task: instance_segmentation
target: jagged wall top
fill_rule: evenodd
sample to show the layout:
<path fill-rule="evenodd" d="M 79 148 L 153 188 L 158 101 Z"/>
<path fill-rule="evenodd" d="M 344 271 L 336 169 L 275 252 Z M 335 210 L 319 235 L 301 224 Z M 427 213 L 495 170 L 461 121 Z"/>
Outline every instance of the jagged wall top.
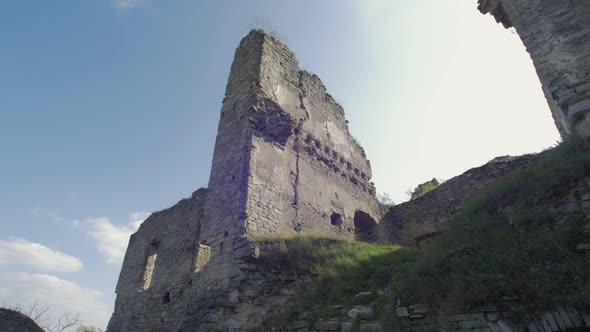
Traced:
<path fill-rule="evenodd" d="M 278 39 L 260 30 L 252 30 L 241 42 L 236 54 L 236 58 L 232 67 L 232 72 L 245 65 L 249 66 L 253 64 L 259 65 L 259 70 L 254 76 L 253 92 L 256 98 L 265 101 L 271 101 L 277 104 L 297 122 L 301 119 L 312 121 L 304 121 L 303 130 L 321 138 L 326 138 L 334 145 L 334 149 L 341 151 L 345 157 L 354 159 L 353 163 L 362 169 L 367 178 L 371 177 L 370 165 L 362 148 L 350 135 L 342 106 L 333 99 L 317 75 L 299 69 L 299 63 L 294 53 Z M 249 60 L 245 61 L 237 59 L 247 55 Z M 229 90 L 235 87 L 228 85 L 228 92 L 234 94 Z"/>

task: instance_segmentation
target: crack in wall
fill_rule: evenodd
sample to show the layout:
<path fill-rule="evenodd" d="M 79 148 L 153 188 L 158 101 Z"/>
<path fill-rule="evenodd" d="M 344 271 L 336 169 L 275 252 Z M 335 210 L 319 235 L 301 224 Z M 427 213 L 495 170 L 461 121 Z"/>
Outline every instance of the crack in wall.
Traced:
<path fill-rule="evenodd" d="M 300 232 L 302 227 L 299 218 L 299 193 L 298 189 L 300 180 L 300 164 L 301 138 L 302 131 L 303 127 L 303 123 L 310 118 L 309 114 L 304 104 L 305 92 L 303 88 L 302 76 L 301 70 L 298 74 L 299 82 L 299 94 L 300 108 L 305 111 L 305 117 L 301 117 L 298 122 L 297 126 L 295 129 L 295 135 L 294 144 L 293 148 L 295 153 L 296 158 L 295 169 L 295 177 L 293 185 L 294 195 L 293 203 L 292 205 L 295 210 L 295 216 L 293 222 L 295 232 Z"/>
<path fill-rule="evenodd" d="M 295 131 L 294 148 L 296 158 L 295 167 L 295 177 L 293 185 L 294 193 L 293 206 L 295 210 L 295 217 L 293 223 L 295 227 L 294 230 L 298 232 L 301 230 L 301 224 L 299 220 L 299 195 L 298 188 L 300 180 L 300 151 L 301 137 L 302 126 L 305 119 L 301 118 Z"/>

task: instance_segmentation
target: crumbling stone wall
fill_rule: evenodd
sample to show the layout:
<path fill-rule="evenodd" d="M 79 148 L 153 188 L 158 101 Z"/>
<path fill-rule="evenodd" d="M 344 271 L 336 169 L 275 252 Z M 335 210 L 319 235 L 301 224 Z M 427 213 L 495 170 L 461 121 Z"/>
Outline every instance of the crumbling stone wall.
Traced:
<path fill-rule="evenodd" d="M 512 331 L 516 332 L 587 331 L 590 327 L 590 313 L 584 308 L 576 308 L 570 305 L 563 305 L 540 312 L 522 315 L 523 306 L 539 305 L 535 303 L 527 303 L 525 298 L 520 298 L 515 294 L 508 294 L 490 302 L 501 303 L 505 311 L 501 311 L 496 307 L 490 304 L 473 308 L 448 302 L 444 299 L 440 299 L 440 303 L 428 305 L 413 303 L 407 303 L 403 298 L 398 301 L 396 309 L 396 315 L 402 331 L 430 332 L 441 331 Z M 544 225 L 550 232 L 572 226 L 572 220 L 584 220 L 579 230 L 590 235 L 590 177 L 586 174 L 571 174 L 566 182 L 537 197 L 537 207 L 547 212 L 550 222 Z M 564 247 L 563 263 L 570 262 L 567 255 L 587 255 L 590 250 L 590 243 L 578 243 L 574 246 L 568 246 Z M 547 273 L 572 273 L 566 270 L 562 270 L 546 265 Z M 522 311 L 519 315 L 511 315 L 511 313 Z"/>
<path fill-rule="evenodd" d="M 413 332 L 467 331 L 502 332 L 548 332 L 583 331 L 590 327 L 590 315 L 571 306 L 563 306 L 539 315 L 528 317 L 514 321 L 511 316 L 503 313 L 492 307 L 482 308 L 478 310 L 445 312 L 440 310 L 437 312 L 424 305 L 417 304 L 406 307 L 398 307 L 396 313 L 404 331 Z M 505 302 L 519 302 L 509 299 Z"/>
<path fill-rule="evenodd" d="M 172 207 L 152 214 L 149 218 L 144 221 L 137 232 L 131 236 L 116 289 L 117 297 L 113 315 L 108 326 L 108 331 L 177 331 L 183 320 L 185 308 L 190 301 L 190 292 L 193 284 L 192 280 L 198 265 L 203 259 L 203 252 L 199 245 L 199 234 L 207 193 L 207 189 L 199 189 L 189 198 L 182 200 Z"/>
<path fill-rule="evenodd" d="M 235 302 L 235 294 L 260 278 L 252 273 L 251 258 L 257 254 L 256 238 L 262 236 L 279 236 L 299 234 L 314 234 L 350 239 L 377 240 L 376 228 L 383 212 L 375 197 L 375 186 L 370 182 L 371 168 L 363 150 L 349 133 L 343 110 L 328 93 L 317 76 L 300 70 L 294 54 L 282 43 L 260 31 L 253 31 L 241 41 L 234 58 L 221 111 L 208 189 L 201 189 L 169 209 L 155 213 L 146 220 L 130 240 L 117 287 L 115 311 L 108 326 L 108 331 L 208 331 L 228 320 L 227 305 Z M 242 315 L 230 310 L 241 323 L 248 321 L 237 317 Z M 227 325 L 238 329 L 237 323 Z"/>
<path fill-rule="evenodd" d="M 392 207 L 382 219 L 380 228 L 385 235 L 383 241 L 390 243 L 397 243 L 419 247 L 446 229 L 448 222 L 455 212 L 460 210 L 468 200 L 485 190 L 486 186 L 503 176 L 513 171 L 527 167 L 537 158 L 534 154 L 515 157 L 498 157 L 482 166 L 470 170 L 443 183 L 438 187 L 415 199 Z"/>
<path fill-rule="evenodd" d="M 349 133 L 342 107 L 327 92 L 318 76 L 299 70 L 295 55 L 284 45 L 270 36 L 255 32 L 253 38 L 258 39 L 262 49 L 260 91 L 258 95 L 261 101 L 249 119 L 253 129 L 247 211 L 248 219 L 247 231 L 249 236 L 303 233 L 353 238 L 355 233 L 354 218 L 356 211 L 363 211 L 378 221 L 381 211 L 375 197 L 375 189 L 370 181 L 371 168 L 363 150 L 355 141 Z M 335 225 L 331 217 L 336 214 L 342 216 Z"/>
<path fill-rule="evenodd" d="M 489 13 L 507 28 L 514 26 L 531 56 L 557 126 L 562 136 L 577 135 L 588 141 L 590 137 L 590 117 L 586 115 L 590 109 L 590 7 L 586 0 L 478 0 L 480 11 L 485 14 Z"/>

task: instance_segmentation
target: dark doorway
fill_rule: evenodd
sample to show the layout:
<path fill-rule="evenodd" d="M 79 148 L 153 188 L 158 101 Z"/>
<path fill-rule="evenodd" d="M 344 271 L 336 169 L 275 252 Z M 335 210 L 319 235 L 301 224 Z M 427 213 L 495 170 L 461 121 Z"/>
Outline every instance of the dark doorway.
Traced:
<path fill-rule="evenodd" d="M 359 241 L 372 242 L 376 242 L 377 238 L 375 231 L 377 223 L 369 214 L 359 210 L 356 210 L 354 217 L 354 224 L 355 240 Z"/>

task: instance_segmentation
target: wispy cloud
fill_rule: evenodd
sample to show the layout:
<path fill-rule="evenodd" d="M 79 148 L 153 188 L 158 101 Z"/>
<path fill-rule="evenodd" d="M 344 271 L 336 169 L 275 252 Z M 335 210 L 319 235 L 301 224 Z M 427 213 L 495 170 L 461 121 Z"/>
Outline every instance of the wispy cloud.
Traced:
<path fill-rule="evenodd" d="M 77 192 L 73 191 L 71 191 L 66 193 L 66 197 L 70 200 L 76 200 L 80 198 L 81 196 L 81 194 Z"/>
<path fill-rule="evenodd" d="M 72 272 L 79 271 L 83 266 L 82 261 L 75 257 L 49 248 L 43 245 L 20 238 L 14 238 L 9 240 L 0 240 L 0 265 L 19 265 L 32 267 L 44 271 L 49 271 Z"/>
<path fill-rule="evenodd" d="M 41 211 L 41 208 L 39 207 L 34 207 L 31 212 L 33 216 L 38 216 Z"/>
<path fill-rule="evenodd" d="M 38 217 L 44 217 L 49 219 L 54 222 L 63 222 L 66 220 L 60 213 L 56 212 L 50 212 L 40 207 L 34 207 L 31 212 L 33 216 Z"/>
<path fill-rule="evenodd" d="M 146 0 L 113 0 L 113 4 L 117 9 L 122 10 L 128 10 L 140 7 L 148 7 L 150 6 L 148 1 Z"/>
<path fill-rule="evenodd" d="M 37 302 L 42 306 L 50 308 L 49 315 L 53 318 L 58 316 L 63 313 L 80 313 L 81 320 L 85 324 L 105 328 L 111 311 L 110 299 L 104 299 L 105 295 L 101 292 L 97 290 L 83 287 L 73 282 L 58 277 L 53 275 L 18 272 L 19 273 L 6 273 L 0 274 L 0 284 L 6 287 L 2 293 L 3 301 L 8 305 L 20 305 L 24 308 L 33 303 Z"/>
<path fill-rule="evenodd" d="M 128 242 L 130 235 L 136 231 L 149 214 L 144 212 L 135 212 L 130 215 L 127 225 L 117 225 L 113 223 L 107 218 L 96 218 L 88 219 L 84 222 L 84 226 L 87 227 L 87 234 L 96 241 L 98 250 L 105 256 L 107 263 L 112 264 L 116 264 L 122 261 Z"/>
<path fill-rule="evenodd" d="M 47 216 L 49 218 L 53 221 L 56 222 L 62 222 L 66 220 L 59 214 L 57 213 L 48 213 Z"/>

